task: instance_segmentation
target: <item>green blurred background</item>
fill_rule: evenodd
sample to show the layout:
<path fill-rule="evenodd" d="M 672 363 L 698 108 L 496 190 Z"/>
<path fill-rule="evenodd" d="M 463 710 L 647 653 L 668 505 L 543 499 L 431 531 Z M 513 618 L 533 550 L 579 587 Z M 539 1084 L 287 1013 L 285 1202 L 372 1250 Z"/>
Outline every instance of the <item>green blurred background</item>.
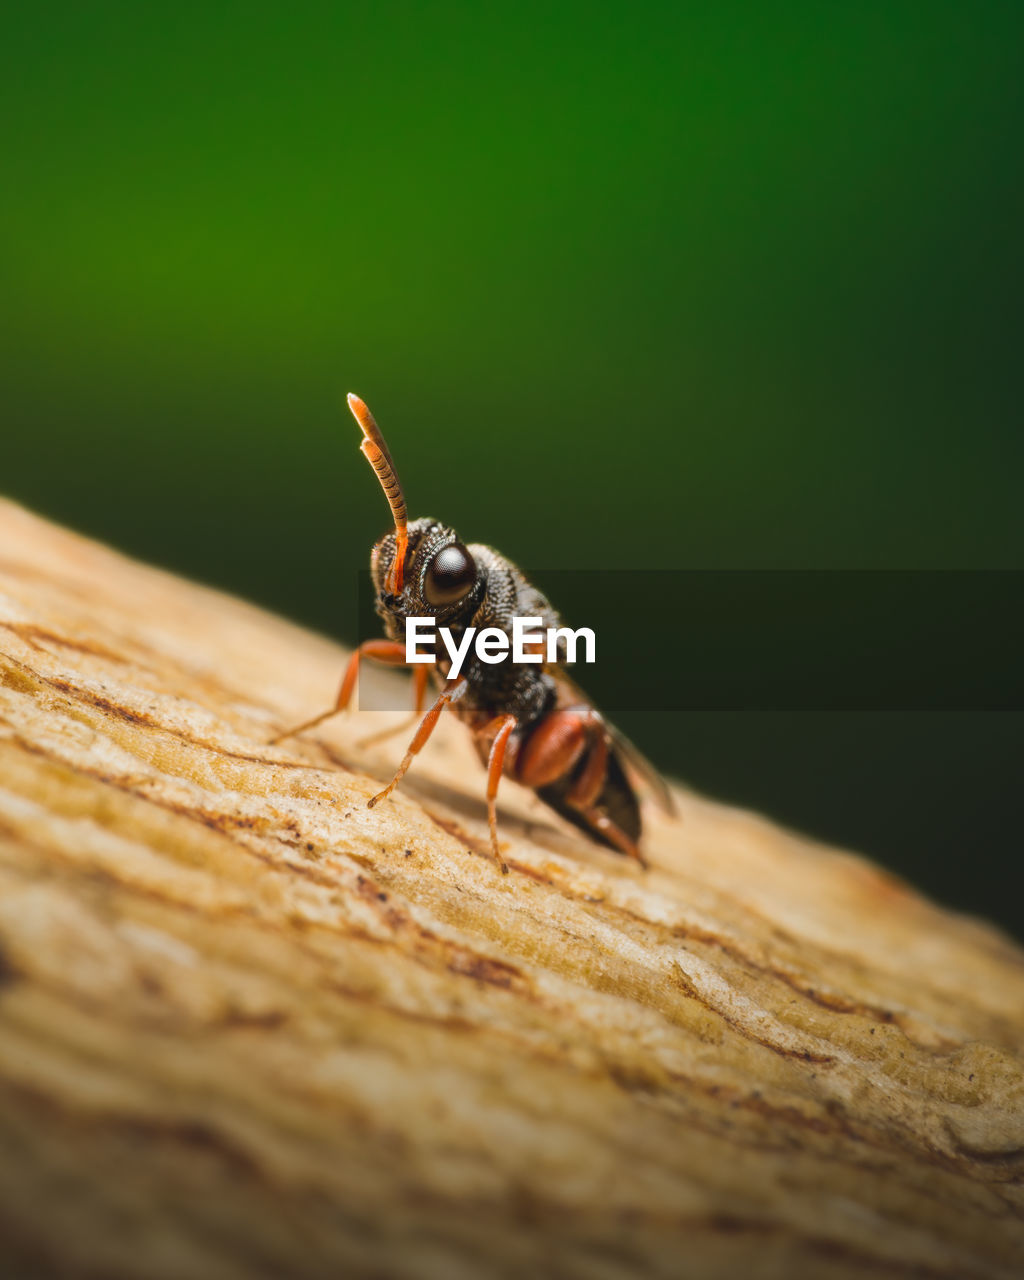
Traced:
<path fill-rule="evenodd" d="M 0 50 L 4 192 L 0 208 L 5 491 L 41 511 L 140 555 L 255 599 L 351 642 L 354 574 L 388 521 L 342 402 L 347 389 L 366 397 L 385 428 L 414 513 L 437 515 L 530 568 L 1021 567 L 1021 302 L 1024 283 L 1024 5 L 933 3 L 765 5 L 55 4 L 7 10 Z M 666 771 L 830 840 L 861 848 L 941 898 L 1024 931 L 1019 825 L 1020 714 L 636 713 L 622 725 Z M 601 609 L 635 614 L 638 656 L 671 672 L 671 639 L 653 602 L 624 593 L 620 576 L 583 623 L 600 627 Z M 884 619 L 867 618 L 850 648 L 884 643 Z M 600 701 L 615 673 L 598 669 L 590 681 Z"/>

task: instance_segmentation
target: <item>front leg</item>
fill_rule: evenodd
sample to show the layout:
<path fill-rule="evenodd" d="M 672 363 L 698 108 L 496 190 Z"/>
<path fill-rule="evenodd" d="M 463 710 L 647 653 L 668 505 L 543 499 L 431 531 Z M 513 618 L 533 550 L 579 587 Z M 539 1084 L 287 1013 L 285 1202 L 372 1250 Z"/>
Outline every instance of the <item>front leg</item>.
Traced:
<path fill-rule="evenodd" d="M 368 802 L 368 807 L 372 808 L 380 801 L 388 797 L 397 785 L 411 764 L 413 759 L 429 739 L 445 706 L 461 698 L 467 692 L 468 682 L 465 677 L 460 677 L 447 685 L 423 719 L 415 736 L 391 782 L 380 792 L 372 797 Z"/>
<path fill-rule="evenodd" d="M 269 745 L 274 745 L 288 738 L 305 732 L 317 726 L 333 716 L 346 710 L 355 689 L 360 662 L 363 657 L 370 658 L 385 665 L 396 666 L 406 666 L 405 645 L 399 642 L 379 639 L 371 639 L 361 643 L 352 654 L 347 665 L 335 703 L 331 708 L 310 720 L 270 738 Z"/>

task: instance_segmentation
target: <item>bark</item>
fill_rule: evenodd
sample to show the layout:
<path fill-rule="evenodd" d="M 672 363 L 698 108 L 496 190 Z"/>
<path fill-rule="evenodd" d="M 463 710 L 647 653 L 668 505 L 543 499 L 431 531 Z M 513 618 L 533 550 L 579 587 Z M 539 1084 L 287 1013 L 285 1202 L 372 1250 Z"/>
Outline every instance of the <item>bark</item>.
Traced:
<path fill-rule="evenodd" d="M 443 723 L 394 799 L 370 811 L 364 804 L 401 757 L 404 738 L 364 748 L 359 739 L 395 717 L 358 713 L 275 749 L 264 745 L 276 730 L 321 710 L 335 690 L 346 654 L 335 645 L 238 601 L 135 563 L 10 505 L 0 505 L 0 1237 L 6 1275 L 137 1277 L 388 1276 L 1013 1277 L 1024 1264 L 1024 956 L 992 927 L 942 909 L 865 860 L 812 842 L 678 787 L 679 820 L 648 814 L 648 872 L 585 841 L 510 783 L 500 813 L 511 873 L 503 878 L 487 853 L 482 771 L 459 723 Z"/>

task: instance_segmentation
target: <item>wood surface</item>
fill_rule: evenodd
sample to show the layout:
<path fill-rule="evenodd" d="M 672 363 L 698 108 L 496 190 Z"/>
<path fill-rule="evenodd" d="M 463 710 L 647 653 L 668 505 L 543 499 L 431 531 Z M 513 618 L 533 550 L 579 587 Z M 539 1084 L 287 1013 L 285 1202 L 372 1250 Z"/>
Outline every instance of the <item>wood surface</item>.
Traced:
<path fill-rule="evenodd" d="M 274 748 L 266 740 L 330 702 L 346 659 L 342 648 L 239 601 L 136 563 L 8 504 L 0 504 L 0 1275 L 158 1278 L 563 1276 L 570 1277 L 1018 1277 L 1024 1273 L 1024 954 L 994 928 L 936 906 L 872 863 L 794 835 L 763 819 L 677 787 L 678 822 L 647 810 L 649 872 L 584 840 L 513 784 L 504 784 L 499 817 L 511 874 L 502 876 L 487 852 L 482 770 L 459 723 L 444 722 L 394 799 L 368 811 L 366 801 L 392 773 L 407 739 L 361 747 L 361 738 L 400 717 L 362 711 Z"/>

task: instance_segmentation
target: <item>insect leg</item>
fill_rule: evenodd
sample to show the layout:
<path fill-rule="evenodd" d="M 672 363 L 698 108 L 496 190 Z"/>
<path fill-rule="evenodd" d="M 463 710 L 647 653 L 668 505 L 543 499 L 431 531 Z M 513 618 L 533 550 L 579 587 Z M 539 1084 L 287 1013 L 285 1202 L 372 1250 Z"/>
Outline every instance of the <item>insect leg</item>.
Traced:
<path fill-rule="evenodd" d="M 360 644 L 352 654 L 346 667 L 337 698 L 333 707 L 308 721 L 275 736 L 269 740 L 269 746 L 301 733 L 317 726 L 332 716 L 345 710 L 349 703 L 356 684 L 360 661 L 365 656 L 387 665 L 405 665 L 405 646 L 397 641 L 371 639 Z"/>
<path fill-rule="evenodd" d="M 588 732 L 590 748 L 580 775 L 566 793 L 566 801 L 574 808 L 584 811 L 591 809 L 602 793 L 607 775 L 608 749 L 608 738 L 601 720 L 592 711 L 589 716 L 583 716 Z"/>
<path fill-rule="evenodd" d="M 609 731 L 599 714 L 588 707 L 584 713 L 590 732 L 590 750 L 582 771 L 567 793 L 565 802 L 579 811 L 585 820 L 614 844 L 625 854 L 635 859 L 643 866 L 647 864 L 635 842 L 596 804 L 606 784 L 610 736 Z"/>
<path fill-rule="evenodd" d="M 413 678 L 414 690 L 414 708 L 413 715 L 405 719 L 398 724 L 369 735 L 359 740 L 356 745 L 361 748 L 376 744 L 388 738 L 411 729 L 422 716 L 430 670 L 428 664 L 416 664 Z"/>
<path fill-rule="evenodd" d="M 503 874 L 508 874 L 508 867 L 499 851 L 497 827 L 496 798 L 504 764 L 508 740 L 518 723 L 517 717 L 513 713 L 494 718 L 483 732 L 489 732 L 491 728 L 496 727 L 497 731 L 491 746 L 488 764 L 488 781 L 487 790 L 488 820 L 493 854 L 500 867 Z"/>
<path fill-rule="evenodd" d="M 468 683 L 465 677 L 459 677 L 442 691 L 433 705 L 424 717 L 397 771 L 389 784 L 367 802 L 370 808 L 389 796 L 408 769 L 415 755 L 419 752 L 429 739 L 445 706 L 463 696 L 468 688 Z"/>
<path fill-rule="evenodd" d="M 624 854 L 636 860 L 642 867 L 647 868 L 648 864 L 636 843 L 603 811 L 593 807 L 591 808 L 580 808 L 581 815 L 595 830 L 600 832 Z"/>

